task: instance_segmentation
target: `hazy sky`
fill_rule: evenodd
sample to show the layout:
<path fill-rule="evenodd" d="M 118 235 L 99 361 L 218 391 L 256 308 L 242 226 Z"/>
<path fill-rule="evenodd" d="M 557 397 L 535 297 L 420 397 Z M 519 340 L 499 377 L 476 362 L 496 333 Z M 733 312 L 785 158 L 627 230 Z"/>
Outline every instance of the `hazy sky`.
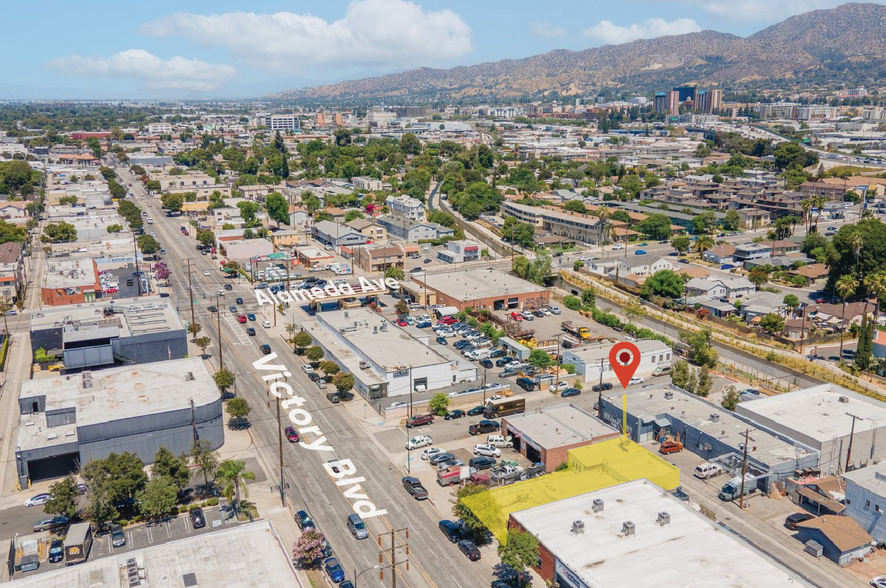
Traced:
<path fill-rule="evenodd" d="M 529 56 L 557 49 L 580 49 L 650 37 L 709 29 L 746 36 L 794 14 L 841 4 L 831 0 L 700 0 L 644 1 L 554 0 L 547 2 L 511 0 L 424 0 L 416 3 L 399 0 L 314 1 L 242 0 L 187 1 L 153 0 L 149 2 L 36 0 L 31 2 L 4 2 L 0 8 L 7 50 L 6 73 L 0 80 L 0 98 L 44 98 L 256 96 L 280 90 L 419 67 L 447 67 Z"/>

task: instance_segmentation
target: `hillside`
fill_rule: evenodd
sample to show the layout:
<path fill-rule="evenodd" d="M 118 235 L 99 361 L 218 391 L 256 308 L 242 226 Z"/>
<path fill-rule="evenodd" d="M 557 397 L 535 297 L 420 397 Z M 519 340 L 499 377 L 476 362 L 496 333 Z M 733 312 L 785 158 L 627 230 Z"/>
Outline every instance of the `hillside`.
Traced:
<path fill-rule="evenodd" d="M 391 98 L 418 100 L 462 100 L 552 95 L 571 96 L 605 88 L 648 90 L 676 84 L 691 83 L 724 87 L 767 80 L 787 80 L 806 77 L 820 81 L 841 78 L 861 79 L 878 76 L 886 66 L 886 6 L 874 4 L 846 4 L 833 9 L 813 11 L 792 17 L 746 38 L 714 31 L 707 31 L 648 39 L 578 51 L 558 50 L 531 57 L 443 69 L 421 68 L 400 73 L 280 93 L 275 98 L 322 102 Z"/>

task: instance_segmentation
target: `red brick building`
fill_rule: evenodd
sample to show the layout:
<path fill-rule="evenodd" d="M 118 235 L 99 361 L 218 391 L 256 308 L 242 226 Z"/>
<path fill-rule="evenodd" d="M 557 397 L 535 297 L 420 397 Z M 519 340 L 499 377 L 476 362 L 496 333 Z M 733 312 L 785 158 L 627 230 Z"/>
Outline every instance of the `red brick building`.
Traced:
<path fill-rule="evenodd" d="M 41 288 L 42 304 L 48 306 L 56 306 L 95 301 L 100 295 L 102 290 L 96 263 L 91 259 L 75 259 L 53 260 L 46 260 Z"/>
<path fill-rule="evenodd" d="M 435 298 L 437 304 L 454 307 L 460 310 L 471 308 L 498 311 L 517 309 L 537 308 L 549 303 L 550 294 L 547 289 L 501 271 L 493 269 L 480 269 L 472 267 L 468 270 L 453 271 L 445 273 L 412 275 L 412 279 L 419 288 Z"/>

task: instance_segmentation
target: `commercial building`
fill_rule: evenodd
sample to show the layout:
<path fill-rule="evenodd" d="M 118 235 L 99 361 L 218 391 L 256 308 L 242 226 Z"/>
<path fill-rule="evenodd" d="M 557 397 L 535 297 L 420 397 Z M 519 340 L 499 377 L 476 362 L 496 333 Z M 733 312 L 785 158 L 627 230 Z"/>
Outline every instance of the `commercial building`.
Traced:
<path fill-rule="evenodd" d="M 886 405 L 832 384 L 823 385 L 740 403 L 736 409 L 737 414 L 773 431 L 792 438 L 820 452 L 822 473 L 836 473 L 881 462 L 886 458 L 886 449 L 881 441 L 886 433 Z M 848 454 L 851 438 L 852 452 Z"/>
<path fill-rule="evenodd" d="M 172 125 L 167 122 L 156 122 L 154 123 L 149 123 L 145 128 L 146 133 L 150 135 L 171 135 L 173 131 Z"/>
<path fill-rule="evenodd" d="M 63 375 L 23 382 L 19 396 L 20 421 L 16 443 L 16 465 L 19 482 L 23 488 L 31 481 L 64 475 L 94 459 L 102 459 L 111 453 L 133 452 L 150 464 L 161 445 L 176 454 L 190 451 L 196 440 L 208 441 L 214 450 L 224 442 L 221 398 L 211 375 L 199 357 Z"/>
<path fill-rule="evenodd" d="M 532 412 L 508 416 L 502 419 L 502 435 L 513 436 L 515 449 L 533 463 L 544 463 L 546 472 L 552 472 L 568 460 L 568 450 L 619 437 L 620 432 L 578 407 L 569 403 L 540 408 Z"/>
<path fill-rule="evenodd" d="M 426 221 L 419 221 L 400 215 L 385 215 L 376 218 L 377 222 L 385 229 L 390 237 L 400 239 L 407 242 L 416 242 L 426 240 L 434 240 L 454 236 L 454 229 L 446 227 L 437 223 Z"/>
<path fill-rule="evenodd" d="M 49 354 L 61 356 L 67 370 L 122 364 L 138 364 L 184 358 L 188 354 L 186 329 L 169 298 L 147 297 L 45 308 L 31 315 L 30 334 L 32 353 L 41 348 Z"/>
<path fill-rule="evenodd" d="M 883 514 L 886 510 L 886 464 L 880 463 L 842 474 L 845 484 L 845 498 L 843 503 L 845 508 L 842 514 L 855 520 L 878 543 L 886 542 L 886 519 Z"/>
<path fill-rule="evenodd" d="M 292 115 L 267 115 L 263 117 L 263 125 L 272 131 L 294 131 L 300 129 L 300 124 L 298 118 Z"/>
<path fill-rule="evenodd" d="M 476 261 L 480 259 L 481 247 L 478 243 L 468 240 L 460 240 L 456 241 L 448 241 L 446 244 L 446 249 L 438 251 L 438 258 L 448 263 L 454 264 L 472 261 Z"/>
<path fill-rule="evenodd" d="M 395 196 L 391 195 L 386 198 L 385 203 L 392 213 L 401 215 L 417 221 L 421 221 L 425 219 L 425 212 L 423 203 L 420 201 L 407 195 L 403 195 Z"/>
<path fill-rule="evenodd" d="M 717 112 L 720 108 L 723 90 L 718 89 L 711 90 L 701 90 L 697 92 L 694 107 L 696 112 L 711 114 Z"/>
<path fill-rule="evenodd" d="M 659 440 L 667 436 L 678 438 L 686 449 L 706 460 L 719 463 L 726 471 L 734 472 L 741 468 L 745 431 L 751 430 L 748 440 L 748 471 L 757 478 L 757 484 L 762 489 L 768 488 L 769 484 L 782 481 L 799 469 L 814 468 L 820 463 L 818 451 L 788 436 L 765 430 L 747 419 L 685 391 L 664 385 L 658 388 L 646 388 L 603 395 L 603 420 L 619 430 L 624 426 L 629 436 L 636 442 Z M 624 421 L 623 394 L 627 395 L 626 423 Z"/>
<path fill-rule="evenodd" d="M 609 362 L 609 353 L 613 344 L 602 344 L 562 350 L 563 363 L 575 365 L 575 373 L 584 377 L 584 381 L 593 384 L 600 382 L 602 365 L 602 381 L 607 382 L 617 382 L 617 377 Z M 634 343 L 640 351 L 640 363 L 635 372 L 635 377 L 650 377 L 658 367 L 669 367 L 672 362 L 672 351 L 670 347 L 661 341 L 653 340 L 639 340 Z"/>
<path fill-rule="evenodd" d="M 350 178 L 355 190 L 362 191 L 387 191 L 391 190 L 391 185 L 382 180 L 366 176 L 358 176 Z"/>
<path fill-rule="evenodd" d="M 427 273 L 412 275 L 412 280 L 423 290 L 435 296 L 437 304 L 454 307 L 460 310 L 470 308 L 501 311 L 519 308 L 538 308 L 548 303 L 550 298 L 549 290 L 498 270 L 472 268 L 468 271 L 457 271 L 431 274 Z"/>
<path fill-rule="evenodd" d="M 429 391 L 447 387 L 459 382 L 476 380 L 476 367 L 468 361 L 458 361 L 442 354 L 433 346 L 421 342 L 383 317 L 367 308 L 350 309 L 317 313 L 313 321 L 305 321 L 302 325 L 329 357 L 354 376 L 356 390 L 366 399 L 408 395 L 411 391 Z"/>
<path fill-rule="evenodd" d="M 366 244 L 367 238 L 360 232 L 346 225 L 327 220 L 323 220 L 314 224 L 312 228 L 312 233 L 315 239 L 327 245 L 334 247 L 339 247 L 344 246 L 351 247 Z"/>
<path fill-rule="evenodd" d="M 90 259 L 76 259 L 72 260 L 64 259 L 46 259 L 44 268 L 41 287 L 41 298 L 43 306 L 56 306 L 92 302 L 101 296 L 101 286 L 97 267 L 95 262 Z"/>
<path fill-rule="evenodd" d="M 648 480 L 640 479 L 538 506 L 510 514 L 509 528 L 529 532 L 539 540 L 540 565 L 536 568 L 544 581 L 556 583 L 562 588 L 626 588 L 640 586 L 673 586 L 690 585 L 694 588 L 720 588 L 725 585 L 758 588 L 792 588 L 809 585 L 794 574 L 752 547 Z"/>
<path fill-rule="evenodd" d="M 264 588 L 268 586 L 296 586 L 296 573 L 291 564 L 291 555 L 269 520 L 258 520 L 248 524 L 226 525 L 218 530 L 164 543 L 159 542 L 148 546 L 101 558 L 93 558 L 76 566 L 60 567 L 39 574 L 27 573 L 7 584 L 8 588 L 69 588 L 75 586 L 88 586 L 96 588 L 151 586 L 195 587 L 200 586 L 236 586 L 240 588 Z M 212 525 L 212 514 L 208 517 Z"/>
<path fill-rule="evenodd" d="M 373 245 L 356 248 L 355 253 L 358 266 L 365 271 L 370 272 L 383 272 L 389 268 L 393 267 L 401 269 L 405 268 L 406 253 L 402 246 L 395 244 L 390 245 Z"/>

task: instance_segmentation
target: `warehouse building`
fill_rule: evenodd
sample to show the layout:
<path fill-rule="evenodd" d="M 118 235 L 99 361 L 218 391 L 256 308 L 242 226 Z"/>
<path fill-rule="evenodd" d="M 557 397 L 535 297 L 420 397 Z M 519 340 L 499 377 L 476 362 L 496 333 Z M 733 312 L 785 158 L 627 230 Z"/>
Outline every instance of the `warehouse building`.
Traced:
<path fill-rule="evenodd" d="M 795 588 L 809 585 L 787 569 L 679 500 L 648 480 L 640 479 L 520 511 L 511 513 L 508 528 L 531 533 L 539 540 L 540 565 L 536 568 L 543 580 L 565 588 L 624 588 L 640 586 L 673 586 L 690 585 L 694 588 L 719 588 L 725 586 L 738 586 L 750 588 Z"/>
<path fill-rule="evenodd" d="M 759 488 L 764 489 L 793 475 L 795 470 L 818 467 L 819 452 L 785 435 L 768 431 L 755 425 L 750 421 L 699 397 L 676 388 L 664 387 L 636 389 L 603 396 L 603 420 L 619 430 L 624 426 L 629 436 L 636 442 L 659 440 L 669 436 L 678 439 L 686 449 L 707 461 L 717 462 L 727 471 L 735 472 L 740 468 L 745 440 L 744 433 L 749 429 L 748 446 L 748 472 L 757 477 Z M 623 424 L 623 398 L 626 394 L 626 420 Z"/>
<path fill-rule="evenodd" d="M 737 406 L 736 413 L 766 428 L 796 440 L 821 453 L 820 467 L 823 474 L 842 472 L 884 461 L 886 452 L 883 441 L 886 436 L 886 405 L 832 384 L 823 384 L 818 386 L 741 403 Z M 849 454 L 850 439 L 853 445 Z"/>
<path fill-rule="evenodd" d="M 619 437 L 620 433 L 605 423 L 578 407 L 570 403 L 540 408 L 533 412 L 509 416 L 502 419 L 502 435 L 513 436 L 515 449 L 533 463 L 544 463 L 546 472 L 551 472 L 568 460 L 568 450 Z"/>
<path fill-rule="evenodd" d="M 119 364 L 138 364 L 184 358 L 188 353 L 186 328 L 169 299 L 154 296 L 135 299 L 87 303 L 57 307 L 46 307 L 32 315 L 30 329 L 32 353 L 41 348 L 49 354 L 62 357 L 67 370 L 108 366 Z"/>
<path fill-rule="evenodd" d="M 514 309 L 537 308 L 549 303 L 549 290 L 499 270 L 472 268 L 468 270 L 429 274 L 412 274 L 412 280 L 417 284 L 416 289 L 420 289 L 436 299 L 436 304 L 455 307 L 459 310 L 469 308 L 502 311 Z"/>
<path fill-rule="evenodd" d="M 24 488 L 32 481 L 61 476 L 94 459 L 102 459 L 111 453 L 134 452 L 146 463 L 151 463 L 161 444 L 175 454 L 190 451 L 197 440 L 208 441 L 214 450 L 223 444 L 222 402 L 214 381 L 200 358 L 187 358 L 177 360 L 108 369 L 23 382 L 19 396 L 20 421 L 16 446 L 16 465 L 20 485 Z"/>
<path fill-rule="evenodd" d="M 603 382 L 618 382 L 617 376 L 609 361 L 609 353 L 613 346 L 609 344 L 588 346 L 564 350 L 562 354 L 564 364 L 574 364 L 576 374 L 583 375 L 585 382 L 595 384 L 600 381 L 601 373 Z M 640 362 L 634 374 L 635 377 L 648 377 L 653 375 L 658 368 L 667 368 L 671 366 L 672 360 L 672 351 L 670 347 L 661 341 L 653 340 L 639 340 L 634 343 L 640 351 Z"/>
<path fill-rule="evenodd" d="M 434 347 L 418 340 L 380 315 L 366 308 L 352 308 L 347 310 L 329 311 L 316 314 L 313 320 L 303 322 L 302 326 L 327 355 L 355 377 L 355 389 L 366 399 L 407 395 L 412 391 L 420 392 L 437 390 L 461 382 L 474 381 L 478 375 L 476 365 L 439 353 Z"/>

